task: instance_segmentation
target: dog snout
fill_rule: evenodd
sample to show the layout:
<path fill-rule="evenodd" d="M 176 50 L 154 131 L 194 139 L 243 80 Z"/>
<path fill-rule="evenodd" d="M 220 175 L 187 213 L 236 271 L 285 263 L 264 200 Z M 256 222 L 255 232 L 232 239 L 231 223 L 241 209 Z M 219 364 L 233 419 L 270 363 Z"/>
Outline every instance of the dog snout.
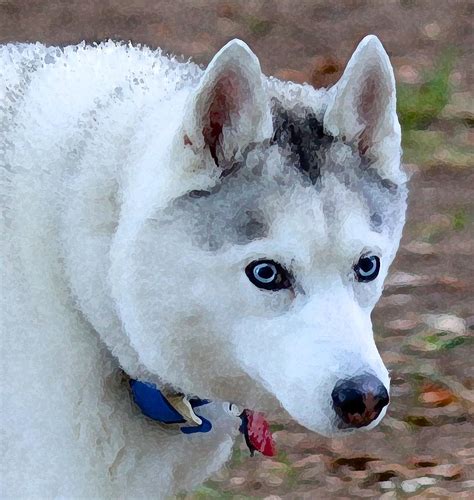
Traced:
<path fill-rule="evenodd" d="M 350 428 L 358 428 L 366 426 L 377 419 L 384 407 L 388 405 L 389 401 L 389 395 L 383 383 L 376 377 L 370 374 L 366 374 L 349 379 L 340 380 L 335 386 L 332 392 L 332 400 L 335 411 L 342 421 L 341 427 Z"/>

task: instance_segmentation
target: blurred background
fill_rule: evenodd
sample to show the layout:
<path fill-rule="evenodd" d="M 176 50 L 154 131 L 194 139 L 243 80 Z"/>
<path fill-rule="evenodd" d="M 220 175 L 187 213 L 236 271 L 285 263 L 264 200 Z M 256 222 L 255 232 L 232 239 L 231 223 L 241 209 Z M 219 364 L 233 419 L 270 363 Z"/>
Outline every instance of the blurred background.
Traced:
<path fill-rule="evenodd" d="M 390 274 L 383 297 L 373 314 L 377 343 L 392 376 L 392 401 L 387 416 L 376 430 L 342 439 L 326 439 L 306 431 L 293 422 L 279 421 L 272 425 L 280 454 L 272 460 L 259 456 L 250 459 L 244 442 L 237 443 L 231 464 L 186 499 L 231 498 L 301 499 L 336 498 L 474 498 L 474 346 L 474 182 L 473 127 L 474 119 L 473 81 L 473 1 L 358 0 L 336 1 L 253 0 L 243 1 L 179 0 L 0 0 L 0 42 L 21 41 L 66 44 L 114 39 L 143 43 L 206 65 L 217 50 L 231 38 L 240 37 L 257 53 L 266 74 L 319 87 L 335 84 L 354 48 L 365 34 L 378 34 L 392 59 L 398 84 L 398 108 L 404 135 L 404 161 L 412 175 L 407 225 L 399 254 Z"/>

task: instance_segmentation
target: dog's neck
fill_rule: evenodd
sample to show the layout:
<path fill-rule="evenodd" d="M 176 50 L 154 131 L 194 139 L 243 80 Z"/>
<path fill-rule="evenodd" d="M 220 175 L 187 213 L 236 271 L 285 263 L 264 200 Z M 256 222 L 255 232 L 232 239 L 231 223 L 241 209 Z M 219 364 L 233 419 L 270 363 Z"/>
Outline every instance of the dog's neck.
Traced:
<path fill-rule="evenodd" d="M 181 393 L 161 391 L 154 383 L 129 378 L 128 382 L 135 402 L 144 415 L 169 428 L 184 434 L 207 433 L 212 430 L 212 422 L 202 416 L 196 414 L 195 409 L 212 402 L 198 398 L 188 398 Z M 224 407 L 228 413 L 240 420 L 239 430 L 244 436 L 247 445 L 252 456 L 256 450 L 267 456 L 274 456 L 276 452 L 274 442 L 267 423 L 262 414 L 247 410 L 240 410 L 234 403 L 225 403 Z"/>

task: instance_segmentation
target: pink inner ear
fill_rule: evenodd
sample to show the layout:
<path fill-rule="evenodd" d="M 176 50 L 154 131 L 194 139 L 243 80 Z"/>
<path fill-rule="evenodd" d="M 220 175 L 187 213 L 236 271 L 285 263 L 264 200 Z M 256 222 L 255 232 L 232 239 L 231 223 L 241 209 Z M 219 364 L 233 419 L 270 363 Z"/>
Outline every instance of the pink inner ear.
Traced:
<path fill-rule="evenodd" d="M 213 88 L 210 94 L 210 102 L 209 107 L 205 112 L 204 125 L 202 131 L 205 143 L 209 148 L 216 165 L 218 165 L 218 147 L 222 140 L 222 133 L 225 124 L 229 124 L 231 120 L 231 115 L 237 111 L 240 98 L 240 90 L 237 76 L 234 72 L 229 72 L 218 79 Z"/>
<path fill-rule="evenodd" d="M 359 136 L 359 152 L 364 156 L 373 144 L 373 139 L 381 120 L 386 107 L 388 103 L 384 96 L 382 85 L 378 80 L 378 75 L 374 72 L 366 77 L 365 83 L 356 105 L 359 117 L 366 126 Z"/>

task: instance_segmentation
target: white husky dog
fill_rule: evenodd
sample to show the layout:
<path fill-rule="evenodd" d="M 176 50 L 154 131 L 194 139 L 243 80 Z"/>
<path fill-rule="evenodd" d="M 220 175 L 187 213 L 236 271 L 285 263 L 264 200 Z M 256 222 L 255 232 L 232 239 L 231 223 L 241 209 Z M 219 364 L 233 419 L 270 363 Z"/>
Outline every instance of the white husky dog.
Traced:
<path fill-rule="evenodd" d="M 240 427 L 251 447 L 272 454 L 265 422 L 250 410 L 271 412 L 280 407 L 308 429 L 327 435 L 376 426 L 388 405 L 389 376 L 374 343 L 370 314 L 381 294 L 383 282 L 399 244 L 406 208 L 406 177 L 400 165 L 400 126 L 397 118 L 394 75 L 387 55 L 377 37 L 368 36 L 359 44 L 338 84 L 326 91 L 262 76 L 257 58 L 243 41 L 233 40 L 219 51 L 204 71 L 192 63 L 183 64 L 147 48 L 113 43 L 56 48 L 35 44 L 9 44 L 0 47 L 0 161 L 2 168 L 3 248 L 1 385 L 2 497 L 149 497 L 162 497 L 196 486 L 226 462 Z"/>

